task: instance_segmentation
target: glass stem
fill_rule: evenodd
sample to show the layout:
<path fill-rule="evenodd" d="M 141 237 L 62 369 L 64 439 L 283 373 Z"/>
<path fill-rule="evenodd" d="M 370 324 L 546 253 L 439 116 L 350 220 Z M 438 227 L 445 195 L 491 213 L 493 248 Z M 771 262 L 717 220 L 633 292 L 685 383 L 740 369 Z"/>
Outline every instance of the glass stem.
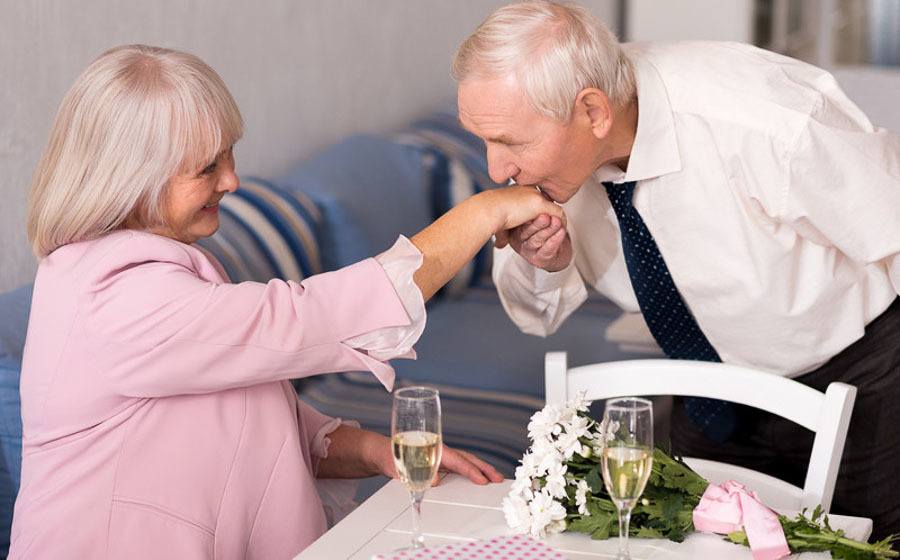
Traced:
<path fill-rule="evenodd" d="M 413 511 L 413 528 L 412 547 L 416 549 L 424 547 L 424 538 L 421 533 L 420 523 L 421 511 L 421 503 L 424 496 L 424 492 L 411 492 Z"/>
<path fill-rule="evenodd" d="M 628 543 L 630 520 L 632 509 L 630 506 L 619 510 L 618 520 L 619 522 L 619 552 L 617 556 L 617 560 L 631 560 Z"/>

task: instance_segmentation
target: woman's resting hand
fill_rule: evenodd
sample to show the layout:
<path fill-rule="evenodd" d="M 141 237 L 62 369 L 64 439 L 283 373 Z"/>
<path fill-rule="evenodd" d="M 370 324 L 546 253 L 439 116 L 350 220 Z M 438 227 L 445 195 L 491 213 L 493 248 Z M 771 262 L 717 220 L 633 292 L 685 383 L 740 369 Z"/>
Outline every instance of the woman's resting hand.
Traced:
<path fill-rule="evenodd" d="M 391 451 L 390 439 L 378 433 L 346 425 L 342 425 L 328 435 L 331 440 L 327 457 L 320 462 L 317 474 L 318 478 L 357 478 L 381 474 L 394 478 L 398 478 Z M 504 478 L 495 468 L 471 453 L 444 445 L 442 449 L 441 471 L 461 474 L 473 482 L 482 485 L 491 482 L 501 482 Z"/>
<path fill-rule="evenodd" d="M 440 471 L 460 474 L 476 484 L 482 485 L 490 483 L 503 482 L 503 476 L 491 465 L 469 452 L 443 445 L 441 460 Z M 385 457 L 382 461 L 383 465 L 382 474 L 394 478 L 399 478 L 390 449 L 390 441 L 385 438 Z M 436 486 L 439 482 L 440 478 L 436 477 L 432 484 Z"/>

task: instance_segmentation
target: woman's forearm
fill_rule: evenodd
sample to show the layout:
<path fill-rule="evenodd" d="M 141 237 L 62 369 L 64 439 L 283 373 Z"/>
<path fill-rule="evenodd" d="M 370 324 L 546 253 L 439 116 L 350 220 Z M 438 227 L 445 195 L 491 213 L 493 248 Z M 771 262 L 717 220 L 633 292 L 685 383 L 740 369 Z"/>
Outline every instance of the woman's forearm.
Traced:
<path fill-rule="evenodd" d="M 328 435 L 331 442 L 328 449 L 328 456 L 320 461 L 316 476 L 320 478 L 361 478 L 385 473 L 386 463 L 391 461 L 389 439 L 377 433 L 346 425 L 342 425 Z"/>
<path fill-rule="evenodd" d="M 461 269 L 496 232 L 516 227 L 544 213 L 564 217 L 562 209 L 546 199 L 534 188 L 514 186 L 489 190 L 471 197 L 453 208 L 428 227 L 412 237 L 411 242 L 423 253 L 423 264 L 415 273 L 414 280 L 426 301 Z"/>
<path fill-rule="evenodd" d="M 499 226 L 500 220 L 489 204 L 484 203 L 487 193 L 480 193 L 460 203 L 423 230 L 411 238 L 411 242 L 423 253 L 423 263 L 414 276 L 414 281 L 421 290 L 423 298 L 427 301 L 467 263 L 490 238 Z"/>

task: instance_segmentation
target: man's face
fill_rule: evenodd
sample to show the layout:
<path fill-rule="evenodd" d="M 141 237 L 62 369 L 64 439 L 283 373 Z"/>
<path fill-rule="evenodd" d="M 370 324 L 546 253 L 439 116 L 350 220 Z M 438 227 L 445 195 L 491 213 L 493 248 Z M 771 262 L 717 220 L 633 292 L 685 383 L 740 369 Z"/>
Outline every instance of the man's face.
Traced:
<path fill-rule="evenodd" d="M 459 117 L 463 126 L 486 142 L 489 175 L 496 183 L 505 184 L 511 178 L 521 185 L 538 185 L 545 194 L 558 203 L 567 202 L 600 165 L 598 140 L 591 131 L 589 118 L 575 114 L 567 124 L 539 113 L 531 106 L 514 77 L 465 81 L 460 83 L 458 91 Z"/>

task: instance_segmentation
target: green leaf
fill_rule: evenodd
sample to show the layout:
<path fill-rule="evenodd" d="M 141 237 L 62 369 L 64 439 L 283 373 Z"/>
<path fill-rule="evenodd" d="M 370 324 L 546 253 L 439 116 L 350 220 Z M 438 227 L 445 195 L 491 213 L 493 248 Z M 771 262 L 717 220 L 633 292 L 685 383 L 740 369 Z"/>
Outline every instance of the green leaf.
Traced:
<path fill-rule="evenodd" d="M 604 489 L 604 485 L 600 471 L 600 466 L 598 463 L 596 467 L 589 471 L 585 478 L 585 480 L 593 494 L 600 494 Z"/>
<path fill-rule="evenodd" d="M 665 538 L 679 543 L 694 530 L 692 513 L 709 483 L 678 458 L 670 456 L 660 449 L 655 449 L 652 470 L 644 494 L 632 512 L 630 534 L 638 538 Z M 886 560 L 900 557 L 893 547 L 897 539 L 893 536 L 874 543 L 866 543 L 847 538 L 844 531 L 832 528 L 821 507 L 817 507 L 807 516 L 805 511 L 793 518 L 778 516 L 792 553 L 823 551 L 830 552 L 833 558 L 847 560 Z M 573 480 L 585 480 L 592 491 L 587 503 L 589 516 L 569 515 L 567 530 L 590 534 L 593 539 L 607 539 L 618 534 L 618 520 L 616 510 L 605 490 L 600 471 L 600 457 L 578 458 L 567 463 Z M 745 531 L 736 531 L 724 537 L 727 541 L 744 546 L 749 546 Z M 571 513 L 574 494 L 567 489 Z"/>
<path fill-rule="evenodd" d="M 587 501 L 587 508 L 591 516 L 599 516 L 616 515 L 616 509 L 611 500 L 593 497 Z"/>
<path fill-rule="evenodd" d="M 639 528 L 637 532 L 633 536 L 640 538 L 665 538 L 665 536 L 660 530 L 650 527 L 645 526 Z"/>
<path fill-rule="evenodd" d="M 700 497 L 710 483 L 681 461 L 670 456 L 660 449 L 656 447 L 653 458 L 653 471 L 650 478 L 650 483 L 656 486 L 682 491 L 688 494 Z"/>
<path fill-rule="evenodd" d="M 598 523 L 598 518 L 593 516 L 585 516 L 581 517 L 577 517 L 567 522 L 567 530 L 582 533 L 590 534 L 597 529 Z"/>
<path fill-rule="evenodd" d="M 600 540 L 607 539 L 611 536 L 611 528 L 615 525 L 617 528 L 617 518 L 616 514 L 603 511 L 598 508 L 594 514 L 594 512 L 589 516 L 575 516 L 569 521 L 567 521 L 567 530 L 588 534 L 594 539 Z"/>
<path fill-rule="evenodd" d="M 598 522 L 596 529 L 591 534 L 591 538 L 595 540 L 605 540 L 609 538 L 613 532 L 613 528 L 615 528 L 614 534 L 618 535 L 618 519 L 616 516 L 609 515 L 605 516 L 598 516 Z"/>

